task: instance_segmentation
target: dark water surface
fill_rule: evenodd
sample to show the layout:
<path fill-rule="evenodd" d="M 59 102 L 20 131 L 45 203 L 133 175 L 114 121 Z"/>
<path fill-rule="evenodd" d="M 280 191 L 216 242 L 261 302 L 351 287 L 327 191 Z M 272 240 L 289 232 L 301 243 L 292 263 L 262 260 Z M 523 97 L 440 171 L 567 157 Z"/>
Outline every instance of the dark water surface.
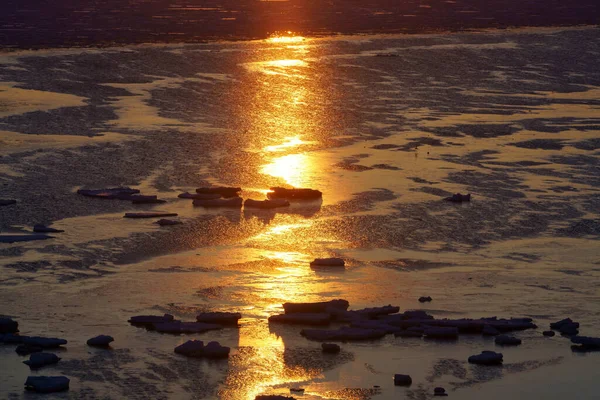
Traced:
<path fill-rule="evenodd" d="M 211 39 L 235 39 L 264 38 L 277 31 L 292 31 L 304 36 L 367 33 L 417 33 L 528 26 L 544 26 L 596 24 L 600 21 L 600 9 L 596 0 L 427 0 L 271 0 L 212 0 L 208 1 L 188 0 L 173 1 L 169 0 L 64 0 L 50 1 L 28 0 L 3 0 L 0 5 L 0 45 L 21 48 L 83 46 L 102 46 L 116 44 L 171 42 L 195 42 Z"/>

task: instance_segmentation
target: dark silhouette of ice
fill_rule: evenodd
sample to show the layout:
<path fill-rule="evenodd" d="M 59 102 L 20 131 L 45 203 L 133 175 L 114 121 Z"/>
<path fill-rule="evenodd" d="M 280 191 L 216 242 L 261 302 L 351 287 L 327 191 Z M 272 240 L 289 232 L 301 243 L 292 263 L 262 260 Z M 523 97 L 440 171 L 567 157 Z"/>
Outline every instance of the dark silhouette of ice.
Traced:
<path fill-rule="evenodd" d="M 45 353 L 42 352 L 38 353 L 31 354 L 29 360 L 23 361 L 23 363 L 27 365 L 32 369 L 40 368 L 44 366 L 58 363 L 61 358 L 52 353 Z"/>
<path fill-rule="evenodd" d="M 482 365 L 498 365 L 502 364 L 503 360 L 503 356 L 501 353 L 497 353 L 492 351 L 482 351 L 481 354 L 468 357 L 468 362 L 470 363 Z"/>
<path fill-rule="evenodd" d="M 228 358 L 230 351 L 229 347 L 222 346 L 217 342 L 209 342 L 205 347 L 202 341 L 190 340 L 174 349 L 175 353 L 176 353 L 190 357 L 199 358 Z"/>
<path fill-rule="evenodd" d="M 514 336 L 504 335 L 500 335 L 495 338 L 495 343 L 499 345 L 507 346 L 514 345 L 520 345 L 522 342 L 522 340 L 518 338 L 512 337 Z"/>
<path fill-rule="evenodd" d="M 422 296 L 417 300 L 422 303 L 427 302 L 431 302 L 432 300 L 433 299 L 429 296 Z"/>
<path fill-rule="evenodd" d="M 64 376 L 29 376 L 25 383 L 25 389 L 41 393 L 51 393 L 56 392 L 65 391 L 69 389 L 69 384 L 70 380 Z"/>
<path fill-rule="evenodd" d="M 309 264 L 312 267 L 343 267 L 345 266 L 345 262 L 343 259 L 339 258 L 317 258 Z"/>
<path fill-rule="evenodd" d="M 17 201 L 13 199 L 0 199 L 0 206 L 6 206 L 14 204 L 18 203 L 17 202 Z"/>
<path fill-rule="evenodd" d="M 156 225 L 157 224 L 161 226 L 169 226 L 178 225 L 182 224 L 182 222 L 177 220 L 163 219 L 159 219 L 161 220 L 156 221 Z"/>
<path fill-rule="evenodd" d="M 26 345 L 33 346 L 38 346 L 44 348 L 44 349 L 49 348 L 57 348 L 63 345 L 67 345 L 67 340 L 59 338 L 52 338 L 32 336 L 28 336 L 23 338 L 22 343 Z"/>
<path fill-rule="evenodd" d="M 45 240 L 53 238 L 52 236 L 41 234 L 32 234 L 28 235 L 0 235 L 0 243 L 10 243 L 23 242 L 30 241 Z"/>
<path fill-rule="evenodd" d="M 166 203 L 166 200 L 158 199 L 156 195 L 149 196 L 135 195 L 130 197 L 133 204 L 157 204 Z"/>
<path fill-rule="evenodd" d="M 17 354 L 22 355 L 28 355 L 33 353 L 42 352 L 43 350 L 42 346 L 30 345 L 21 344 L 17 346 L 15 350 Z"/>
<path fill-rule="evenodd" d="M 174 351 L 175 353 L 184 355 L 190 357 L 202 357 L 203 353 L 204 345 L 202 341 L 194 340 L 190 340 L 175 348 Z"/>
<path fill-rule="evenodd" d="M 162 316 L 152 316 L 148 315 L 134 316 L 127 321 L 132 324 L 137 325 L 151 326 L 156 323 L 161 323 L 170 322 L 174 321 L 174 317 L 169 314 L 165 314 Z"/>
<path fill-rule="evenodd" d="M 37 225 L 34 225 L 33 231 L 39 233 L 60 233 L 65 231 L 63 230 L 57 229 L 48 227 L 44 225 L 40 224 L 35 224 Z"/>
<path fill-rule="evenodd" d="M 409 375 L 399 374 L 395 374 L 394 377 L 394 385 L 397 386 L 410 386 L 412 383 L 412 379 Z"/>
<path fill-rule="evenodd" d="M 359 320 L 372 319 L 383 316 L 394 314 L 399 312 L 400 308 L 396 306 L 386 305 L 388 306 L 375 307 L 367 308 L 356 310 L 352 310 L 346 311 L 342 310 L 330 309 L 329 312 L 334 320 L 338 321 L 351 322 Z"/>
<path fill-rule="evenodd" d="M 323 343 L 321 344 L 322 352 L 325 353 L 332 354 L 336 354 L 340 352 L 341 350 L 340 346 L 334 343 Z"/>
<path fill-rule="evenodd" d="M 457 193 L 451 196 L 444 198 L 444 200 L 452 202 L 470 202 L 471 198 L 471 194 L 461 195 L 463 194 Z"/>
<path fill-rule="evenodd" d="M 268 197 L 273 199 L 278 198 L 290 199 L 299 200 L 313 200 L 317 199 L 322 198 L 322 192 L 313 189 L 303 188 L 296 188 L 288 189 L 280 187 L 270 187 L 271 192 L 267 193 Z"/>
<path fill-rule="evenodd" d="M 201 194 L 218 194 L 224 198 L 237 197 L 239 193 L 243 190 L 239 187 L 203 187 L 196 189 L 196 193 Z"/>
<path fill-rule="evenodd" d="M 18 328 L 18 322 L 10 318 L 0 318 L 0 332 L 1 334 L 8 333 L 15 333 L 19 331 Z"/>
<path fill-rule="evenodd" d="M 600 338 L 593 337 L 579 336 L 574 336 L 570 339 L 572 343 L 580 345 L 580 349 L 589 350 L 600 350 Z"/>
<path fill-rule="evenodd" d="M 349 302 L 346 300 L 340 299 L 322 302 L 306 303 L 284 303 L 283 307 L 286 314 L 303 313 L 329 313 L 333 312 L 346 311 L 349 306 Z"/>
<path fill-rule="evenodd" d="M 23 343 L 24 338 L 27 338 L 27 336 L 23 336 L 10 333 L 0 335 L 0 340 L 2 343 L 9 344 L 18 344 Z"/>
<path fill-rule="evenodd" d="M 230 352 L 230 348 L 225 346 L 221 346 L 218 342 L 212 341 L 207 344 L 204 348 L 203 352 L 205 357 L 210 358 L 227 358 Z"/>
<path fill-rule="evenodd" d="M 114 339 L 112 336 L 104 335 L 100 335 L 95 337 L 94 337 L 87 340 L 87 344 L 90 346 L 99 347 L 106 347 L 110 345 L 110 343 L 114 341 Z"/>
<path fill-rule="evenodd" d="M 577 335 L 579 332 L 578 327 L 579 329 L 580 324 L 571 320 L 570 318 L 567 318 L 550 324 L 550 329 L 558 330 L 561 334 L 566 335 Z"/>

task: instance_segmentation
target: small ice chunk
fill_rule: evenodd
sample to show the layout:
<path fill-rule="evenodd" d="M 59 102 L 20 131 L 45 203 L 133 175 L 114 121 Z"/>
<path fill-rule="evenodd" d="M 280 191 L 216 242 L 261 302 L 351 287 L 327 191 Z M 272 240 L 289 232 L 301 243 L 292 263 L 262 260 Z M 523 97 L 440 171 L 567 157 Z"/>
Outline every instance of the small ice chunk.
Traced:
<path fill-rule="evenodd" d="M 23 340 L 23 344 L 31 346 L 38 346 L 44 348 L 56 348 L 62 345 L 66 345 L 68 340 L 58 338 L 54 338 L 38 337 L 32 336 L 30 337 L 25 337 Z"/>
<path fill-rule="evenodd" d="M 269 198 L 283 198 L 299 200 L 314 200 L 322 198 L 322 192 L 314 189 L 302 188 L 294 188 L 290 189 L 279 187 L 271 187 L 270 190 L 272 191 L 267 194 Z"/>
<path fill-rule="evenodd" d="M 495 343 L 499 345 L 505 345 L 503 346 L 514 345 L 520 345 L 522 342 L 522 340 L 518 338 L 512 336 L 506 335 L 500 335 L 495 338 Z"/>
<path fill-rule="evenodd" d="M 30 354 L 30 359 L 22 362 L 27 365 L 33 369 L 57 363 L 61 358 L 52 353 L 46 353 L 41 352 L 37 353 Z"/>
<path fill-rule="evenodd" d="M 225 198 L 236 197 L 242 189 L 239 187 L 204 187 L 196 189 L 196 193 L 201 194 L 218 194 Z"/>
<path fill-rule="evenodd" d="M 330 313 L 340 311 L 346 311 L 349 306 L 349 301 L 341 299 L 337 299 L 333 300 L 321 302 L 293 303 L 289 302 L 282 305 L 286 314 L 303 313 Z"/>
<path fill-rule="evenodd" d="M 232 312 L 205 312 L 197 315 L 196 320 L 199 322 L 201 322 L 222 325 L 237 325 L 242 316 L 240 313 Z"/>
<path fill-rule="evenodd" d="M 182 224 L 182 222 L 177 220 L 165 219 L 161 219 L 155 222 L 155 223 L 161 226 L 170 226 Z"/>
<path fill-rule="evenodd" d="M 543 335 L 547 337 L 551 337 L 555 336 L 555 332 L 551 330 L 546 330 L 548 331 L 543 331 Z"/>
<path fill-rule="evenodd" d="M 0 318 L 0 333 L 15 333 L 19 331 L 18 328 L 18 322 L 10 318 Z"/>
<path fill-rule="evenodd" d="M 230 348 L 225 346 L 221 346 L 218 342 L 212 341 L 207 344 L 204 348 L 203 353 L 205 357 L 210 358 L 227 358 L 230 352 Z"/>
<path fill-rule="evenodd" d="M 114 341 L 114 339 L 112 336 L 104 335 L 101 335 L 94 337 L 87 340 L 87 344 L 90 346 L 99 347 L 104 347 L 109 346 L 110 343 Z"/>
<path fill-rule="evenodd" d="M 14 204 L 18 203 L 17 202 L 17 201 L 13 199 L 0 199 L 0 206 L 6 206 Z"/>
<path fill-rule="evenodd" d="M 442 387 L 438 387 L 434 388 L 434 396 L 448 396 L 444 388 Z"/>
<path fill-rule="evenodd" d="M 501 353 L 497 353 L 492 351 L 482 351 L 481 354 L 468 357 L 468 362 L 470 363 L 482 365 L 497 365 L 502 364 L 503 360 L 503 356 Z"/>
<path fill-rule="evenodd" d="M 15 351 L 20 355 L 28 355 L 34 353 L 41 352 L 44 350 L 41 346 L 20 344 L 16 347 Z"/>
<path fill-rule="evenodd" d="M 156 323 L 168 322 L 172 322 L 175 318 L 169 314 L 165 314 L 162 316 L 144 315 L 138 316 L 134 316 L 129 319 L 128 322 L 135 325 L 142 325 L 151 326 Z"/>
<path fill-rule="evenodd" d="M 340 352 L 341 350 L 340 346 L 334 343 L 322 343 L 321 345 L 323 354 L 324 353 L 332 354 L 336 354 Z"/>
<path fill-rule="evenodd" d="M 27 390 L 34 391 L 40 393 L 50 393 L 64 391 L 69 389 L 69 384 L 70 380 L 64 376 L 29 376 L 25 383 L 25 389 Z"/>
<path fill-rule="evenodd" d="M 594 337 L 578 336 L 574 336 L 570 339 L 572 343 L 581 345 L 582 348 L 587 349 L 600 349 L 600 338 Z"/>
<path fill-rule="evenodd" d="M 550 328 L 553 329 L 559 329 L 561 326 L 574 323 L 574 321 L 570 318 L 566 318 L 561 320 L 550 324 Z"/>
<path fill-rule="evenodd" d="M 394 377 L 394 385 L 397 386 L 410 386 L 412 383 L 412 379 L 409 375 L 399 374 L 395 374 Z"/>
<path fill-rule="evenodd" d="M 203 355 L 204 345 L 202 341 L 196 340 L 190 340 L 175 348 L 174 351 L 175 353 L 183 355 L 190 357 L 202 357 Z"/>
<path fill-rule="evenodd" d="M 57 229 L 45 226 L 45 225 L 40 224 L 37 224 L 33 226 L 33 231 L 37 233 L 60 233 L 65 231 L 63 230 Z"/>
<path fill-rule="evenodd" d="M 432 300 L 433 299 L 429 296 L 422 296 L 417 300 L 422 303 L 427 302 L 431 302 Z"/>
<path fill-rule="evenodd" d="M 460 193 L 456 193 L 449 197 L 444 198 L 444 200 L 452 202 L 470 202 L 471 198 L 471 194 L 468 194 L 464 195 Z"/>
<path fill-rule="evenodd" d="M 312 267 L 344 267 L 345 263 L 343 259 L 339 258 L 317 258 L 309 264 Z"/>
<path fill-rule="evenodd" d="M 46 235 L 42 234 L 30 234 L 26 235 L 0 235 L 0 243 L 11 243 L 31 241 L 44 240 L 53 238 L 53 236 Z"/>

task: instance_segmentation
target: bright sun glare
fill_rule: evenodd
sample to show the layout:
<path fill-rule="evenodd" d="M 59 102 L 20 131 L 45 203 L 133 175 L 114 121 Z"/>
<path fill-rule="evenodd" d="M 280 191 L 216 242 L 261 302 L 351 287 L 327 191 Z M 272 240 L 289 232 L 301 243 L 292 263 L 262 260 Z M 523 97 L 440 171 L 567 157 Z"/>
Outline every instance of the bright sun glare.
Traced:
<path fill-rule="evenodd" d="M 267 39 L 268 42 L 275 43 L 298 43 L 304 41 L 305 39 L 304 37 L 297 35 L 290 31 L 282 33 L 278 32 L 277 32 Z"/>

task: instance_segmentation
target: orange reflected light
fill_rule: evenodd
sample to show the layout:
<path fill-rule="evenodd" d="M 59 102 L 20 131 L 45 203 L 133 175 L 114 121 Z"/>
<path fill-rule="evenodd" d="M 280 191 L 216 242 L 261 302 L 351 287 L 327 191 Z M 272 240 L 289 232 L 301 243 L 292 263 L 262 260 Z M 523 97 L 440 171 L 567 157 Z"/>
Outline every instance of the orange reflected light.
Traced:
<path fill-rule="evenodd" d="M 290 77 L 302 78 L 305 79 L 306 77 L 299 75 L 288 75 L 286 69 L 296 67 L 305 67 L 308 65 L 305 61 L 296 59 L 282 59 L 280 60 L 276 60 L 260 62 L 256 62 L 245 64 L 245 67 L 254 72 L 259 72 L 264 73 L 268 75 L 282 75 Z"/>
<path fill-rule="evenodd" d="M 285 182 L 294 187 L 304 187 L 306 182 L 310 180 L 307 175 L 310 162 L 308 157 L 304 154 L 292 154 L 273 159 L 271 163 L 263 166 L 262 173 L 278 178 L 282 178 Z"/>
<path fill-rule="evenodd" d="M 302 42 L 306 39 L 305 38 L 299 35 L 294 35 L 294 33 L 290 31 L 289 31 L 284 34 L 279 34 L 277 33 L 267 39 L 266 41 L 272 43 L 281 43 L 285 44 L 292 43 L 297 43 Z"/>
<path fill-rule="evenodd" d="M 288 67 L 303 67 L 307 65 L 308 64 L 304 61 L 295 59 L 287 59 L 283 60 L 277 60 L 265 62 L 264 61 L 263 65 L 277 67 L 285 68 Z"/>
<path fill-rule="evenodd" d="M 271 152 L 277 152 L 284 151 L 289 148 L 293 147 L 297 147 L 303 145 L 315 143 L 301 140 L 299 136 L 295 136 L 293 137 L 288 137 L 284 138 L 285 142 L 277 145 L 268 146 L 264 147 L 264 151 Z"/>

